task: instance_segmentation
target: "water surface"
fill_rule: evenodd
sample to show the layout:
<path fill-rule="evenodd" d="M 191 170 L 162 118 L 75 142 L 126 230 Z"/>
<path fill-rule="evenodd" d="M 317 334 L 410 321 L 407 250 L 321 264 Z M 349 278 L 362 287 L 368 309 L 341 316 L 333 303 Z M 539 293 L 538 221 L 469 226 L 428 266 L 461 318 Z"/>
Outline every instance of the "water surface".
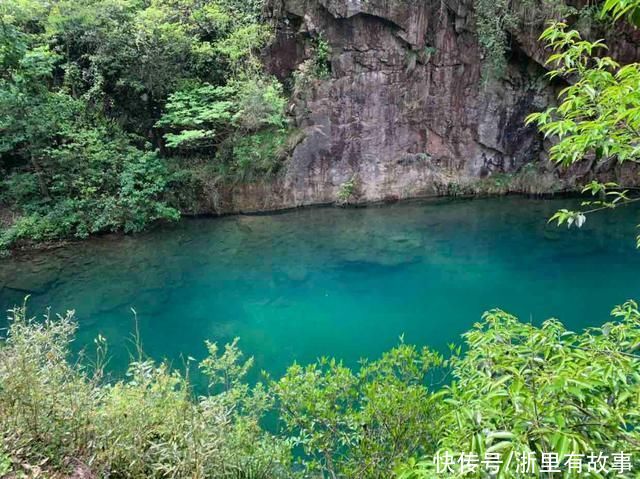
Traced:
<path fill-rule="evenodd" d="M 582 230 L 558 229 L 545 223 L 552 212 L 571 203 L 566 200 L 534 200 L 510 197 L 478 200 L 439 200 L 354 209 L 325 208 L 303 209 L 280 214 L 188 220 L 135 237 L 97 239 L 58 250 L 0 260 L 0 306 L 4 311 L 30 293 L 30 311 L 40 313 L 47 306 L 58 312 L 75 308 L 79 325 L 77 349 L 101 333 L 111 344 L 113 370 L 122 370 L 127 358 L 128 339 L 133 327 L 131 308 L 137 310 L 144 347 L 149 355 L 179 362 L 181 357 L 203 358 L 205 338 L 223 343 L 239 336 L 242 349 L 256 358 L 257 367 L 278 375 L 293 361 L 310 362 L 323 355 L 337 356 L 354 365 L 360 357 L 374 357 L 395 344 L 403 334 L 406 341 L 444 349 L 447 343 L 457 342 L 486 309 L 499 307 L 536 323 L 554 315 L 575 329 L 604 322 L 613 306 L 629 298 L 640 298 L 640 253 L 636 252 L 634 236 L 640 210 L 631 207 L 591 218 Z"/>

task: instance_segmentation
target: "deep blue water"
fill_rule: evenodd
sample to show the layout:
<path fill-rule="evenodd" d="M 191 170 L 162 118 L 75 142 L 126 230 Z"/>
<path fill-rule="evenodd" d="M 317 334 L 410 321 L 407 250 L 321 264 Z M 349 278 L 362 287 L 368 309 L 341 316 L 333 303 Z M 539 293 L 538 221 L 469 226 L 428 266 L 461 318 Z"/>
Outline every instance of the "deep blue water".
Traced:
<path fill-rule="evenodd" d="M 354 365 L 360 357 L 374 357 L 396 344 L 401 334 L 409 342 L 444 349 L 447 343 L 457 342 L 486 309 L 499 307 L 536 323 L 554 315 L 574 329 L 605 322 L 613 306 L 629 298 L 640 298 L 640 253 L 635 248 L 635 225 L 640 222 L 640 209 L 629 207 L 591 217 L 582 230 L 560 229 L 546 223 L 551 213 L 576 201 L 511 198 L 424 201 L 355 209 L 323 208 L 302 209 L 280 214 L 209 219 L 190 219 L 137 236 L 96 239 L 57 250 L 0 260 L 0 306 L 4 311 L 30 293 L 30 312 L 40 314 L 47 305 L 57 312 L 75 308 L 80 328 L 75 348 L 90 345 L 99 332 L 108 339 L 114 356 L 111 365 L 117 371 L 124 367 L 133 323 L 130 307 L 137 310 L 145 352 L 181 364 L 180 357 L 205 355 L 204 339 L 226 342 L 238 336 L 243 350 L 256 358 L 256 371 L 263 369 L 278 375 L 294 360 L 306 363 L 324 355 L 336 356 Z"/>

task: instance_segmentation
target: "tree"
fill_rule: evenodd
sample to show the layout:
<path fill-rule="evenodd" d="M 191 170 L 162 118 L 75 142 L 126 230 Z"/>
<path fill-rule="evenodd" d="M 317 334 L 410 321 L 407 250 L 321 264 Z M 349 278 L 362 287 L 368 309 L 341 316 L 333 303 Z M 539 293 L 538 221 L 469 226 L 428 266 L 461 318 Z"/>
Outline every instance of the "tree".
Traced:
<path fill-rule="evenodd" d="M 640 24 L 640 1 L 636 0 L 607 0 L 603 6 L 603 15 L 609 15 L 616 20 L 625 17 L 634 25 L 639 26 Z"/>
<path fill-rule="evenodd" d="M 587 464 L 589 454 L 600 452 L 611 459 L 613 453 L 637 451 L 640 444 L 640 432 L 631 426 L 640 420 L 639 396 L 640 392 L 640 357 L 636 354 L 640 341 L 640 314 L 636 303 L 629 302 L 611 312 L 618 321 L 577 333 L 567 331 L 558 320 L 548 320 L 540 327 L 518 322 L 513 316 L 497 310 L 485 314 L 483 320 L 465 335 L 467 352 L 450 360 L 453 380 L 450 386 L 445 387 L 442 400 L 447 405 L 438 425 L 438 447 L 441 453 L 448 452 L 455 459 L 454 473 L 447 474 L 440 471 L 437 477 L 459 477 L 460 453 L 474 454 L 480 461 L 492 454 L 499 454 L 502 462 L 497 466 L 500 472 L 492 474 L 486 467 L 479 467 L 471 477 L 530 477 L 538 475 L 544 454 L 556 453 L 564 474 L 568 469 L 564 464 L 572 456 Z M 402 469 L 399 476 L 404 479 L 435 477 L 437 464 L 434 457 Z M 518 473 L 515 466 L 520 457 L 531 457 L 535 471 Z M 639 458 L 635 458 L 632 467 L 637 467 Z"/>
<path fill-rule="evenodd" d="M 150 222 L 160 219 L 176 219 L 178 212 L 164 203 L 162 197 L 169 178 L 163 163 L 154 153 L 136 148 L 117 124 L 106 119 L 100 111 L 91 110 L 83 99 L 70 95 L 62 88 L 55 88 L 54 73 L 63 58 L 45 46 L 29 48 L 30 36 L 17 33 L 13 25 L 6 22 L 2 31 L 3 61 L 9 67 L 0 82 L 0 157 L 12 170 L 1 182 L 0 199 L 21 214 L 21 218 L 0 235 L 0 246 L 5 247 L 21 241 L 48 241 L 66 237 L 81 237 L 104 231 L 138 231 Z"/>
<path fill-rule="evenodd" d="M 385 354 L 377 361 L 363 363 L 357 374 L 335 360 L 323 359 L 317 363 L 304 367 L 297 365 L 290 367 L 284 377 L 271 385 L 278 400 L 278 407 L 287 432 L 292 435 L 295 444 L 301 446 L 310 460 L 304 464 L 309 472 L 318 471 L 330 477 L 377 478 L 390 477 L 395 464 L 404 459 L 433 451 L 435 441 L 432 425 L 443 407 L 437 394 L 431 394 L 424 384 L 442 361 L 441 356 L 425 348 L 421 350 L 409 345 L 402 344 Z"/>
<path fill-rule="evenodd" d="M 557 22 L 548 27 L 540 37 L 554 52 L 549 58 L 547 63 L 554 66 L 548 76 L 567 78 L 571 84 L 559 93 L 560 105 L 539 113 L 531 114 L 527 119 L 528 124 L 535 123 L 546 136 L 559 140 L 550 150 L 550 159 L 565 166 L 580 162 L 588 162 L 590 170 L 614 162 L 638 162 L 640 158 L 640 65 L 634 63 L 622 66 L 610 57 L 596 55 L 607 47 L 601 40 L 593 41 L 584 40 L 576 30 L 567 31 L 567 24 Z M 559 224 L 583 226 L 587 214 L 607 209 L 638 200 L 629 198 L 629 190 L 614 182 L 592 181 L 582 190 L 600 198 L 581 204 L 589 209 L 574 211 L 565 209 L 557 212 L 551 219 Z M 630 3 L 608 1 L 604 8 L 619 17 L 626 13 L 631 14 Z"/>
<path fill-rule="evenodd" d="M 167 147 L 184 152 L 217 152 L 216 159 L 217 168 L 221 175 L 245 181 L 269 177 L 277 172 L 286 151 L 287 121 L 284 112 L 286 101 L 280 84 L 272 77 L 250 77 L 248 73 L 243 73 L 222 87 L 216 87 L 208 84 L 200 85 L 176 92 L 169 97 L 165 113 L 155 126 L 169 130 L 164 136 Z"/>
<path fill-rule="evenodd" d="M 95 0 L 77 1 L 7 0 L 0 4 L 0 170 L 0 203 L 19 219 L 2 234 L 1 246 L 79 237 L 104 231 L 138 231 L 157 219 L 175 219 L 186 193 L 222 181 L 252 181 L 276 174 L 286 156 L 288 135 L 283 88 L 275 79 L 265 74 L 256 54 L 271 38 L 272 28 L 260 20 L 262 1 L 202 0 Z"/>

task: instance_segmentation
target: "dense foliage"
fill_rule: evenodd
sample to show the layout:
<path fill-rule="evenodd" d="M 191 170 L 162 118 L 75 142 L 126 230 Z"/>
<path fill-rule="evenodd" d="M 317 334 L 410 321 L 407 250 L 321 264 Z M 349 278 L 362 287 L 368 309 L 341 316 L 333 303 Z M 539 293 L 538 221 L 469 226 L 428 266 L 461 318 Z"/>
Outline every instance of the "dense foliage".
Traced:
<path fill-rule="evenodd" d="M 590 454 L 602 454 L 608 457 L 617 452 L 635 452 L 640 444 L 640 432 L 634 426 L 640 420 L 638 402 L 640 391 L 640 356 L 635 354 L 640 343 L 640 315 L 636 303 L 630 302 L 613 310 L 613 315 L 622 321 L 587 330 L 580 334 L 566 330 L 558 320 L 548 320 L 540 328 L 519 322 L 513 317 L 501 311 L 486 313 L 483 321 L 465 336 L 469 353 L 450 361 L 454 381 L 445 388 L 444 397 L 447 407 L 439 425 L 439 449 L 451 452 L 457 461 L 461 453 L 474 454 L 480 460 L 491 454 L 500 453 L 505 460 L 500 466 L 500 477 L 529 477 L 538 475 L 545 453 L 555 452 L 561 465 L 578 454 L 584 464 L 584 472 Z M 428 461 L 405 471 L 402 477 L 410 478 L 433 477 L 434 462 Z M 533 458 L 535 473 L 517 473 L 517 463 L 521 457 Z M 478 468 L 478 477 L 490 477 L 489 471 Z M 513 461 L 511 470 L 505 465 L 509 456 Z M 634 477 L 630 472 L 621 476 Z M 596 473 L 589 477 L 602 477 Z"/>
<path fill-rule="evenodd" d="M 248 180 L 268 177 L 276 172 L 286 152 L 287 142 L 287 121 L 284 115 L 285 101 L 281 85 L 273 78 L 251 78 L 245 73 L 242 77 L 231 81 L 225 86 L 217 87 L 207 84 L 193 86 L 170 95 L 166 107 L 166 111 L 156 125 L 174 131 L 165 134 L 166 147 L 186 152 L 195 153 L 216 149 L 220 160 L 219 170 L 228 176 L 241 180 Z"/>
<path fill-rule="evenodd" d="M 318 471 L 331 477 L 368 478 L 389 477 L 394 466 L 407 458 L 433 452 L 436 441 L 434 426 L 445 405 L 426 386 L 437 368 L 443 364 L 442 356 L 425 348 L 420 350 L 412 346 L 403 344 L 386 353 L 377 361 L 363 363 L 356 373 L 333 359 L 322 359 L 316 364 L 305 366 L 295 365 L 289 368 L 286 375 L 271 387 L 277 399 L 285 431 L 292 435 L 293 443 L 302 447 L 309 460 L 305 462 L 305 469 L 310 472 Z"/>
<path fill-rule="evenodd" d="M 464 347 L 452 347 L 449 356 L 403 344 L 354 371 L 332 358 L 307 366 L 293 365 L 282 378 L 251 386 L 244 381 L 253 360 L 244 360 L 235 341 L 220 351 L 215 343 L 207 343 L 209 355 L 196 368 L 208 381 L 207 390 L 198 396 L 190 379 L 195 360 L 188 358 L 184 373 L 148 359 L 139 347 L 124 379 L 111 378 L 106 371 L 107 341 L 97 337 L 95 354 L 71 363 L 70 345 L 76 329 L 72 313 L 39 321 L 27 318 L 26 307 L 11 310 L 11 324 L 0 351 L 0 475 L 17 474 L 46 477 L 85 471 L 98 477 L 254 478 L 303 477 L 416 479 L 460 475 L 437 472 L 434 460 L 447 450 L 458 464 L 465 453 L 481 459 L 489 454 L 529 458 L 538 472 L 546 453 L 557 452 L 559 461 L 640 450 L 640 310 L 630 301 L 612 311 L 616 321 L 578 333 L 569 331 L 556 319 L 535 327 L 499 310 L 489 312 L 465 337 Z M 276 173 L 287 151 L 288 133 L 282 85 L 264 74 L 254 54 L 272 35 L 260 18 L 260 1 L 136 0 L 5 0 L 0 6 L 0 203 L 13 214 L 0 237 L 0 247 L 27 240 L 46 241 L 107 231 L 137 231 L 156 220 L 177 218 L 183 183 L 191 189 L 200 177 L 181 163 L 211 157 L 211 176 L 247 182 Z M 640 69 L 595 54 L 605 45 L 587 40 L 557 22 L 541 36 L 553 50 L 551 75 L 570 79 L 559 106 L 529 117 L 547 135 L 557 138 L 550 157 L 561 164 L 639 160 Z M 510 2 L 477 0 L 478 29 L 492 75 L 503 69 L 512 15 Z M 619 185 L 593 182 L 586 189 L 603 198 L 588 204 L 597 210 L 630 200 Z M 603 13 L 638 23 L 638 0 L 606 0 Z M 319 37 L 307 73 L 320 78 L 328 76 L 328 45 Z M 501 463 L 492 474 L 481 468 L 466 475 L 478 477 L 530 477 Z M 555 218 L 560 222 L 583 224 L 584 212 L 562 211 Z M 340 199 L 347 203 L 357 186 L 355 177 L 344 184 Z M 640 464 L 637 456 L 620 477 L 632 477 Z M 277 426 L 266 431 L 264 418 L 278 416 Z M 590 477 L 604 477 L 608 472 L 595 470 Z"/>
<path fill-rule="evenodd" d="M 549 320 L 540 327 L 522 323 L 502 311 L 490 311 L 466 336 L 465 348 L 453 348 L 446 360 L 438 353 L 404 344 L 353 371 L 335 360 L 323 359 L 309 366 L 293 365 L 283 378 L 251 386 L 243 380 L 253 361 L 244 359 L 235 341 L 220 351 L 215 343 L 207 343 L 209 354 L 197 367 L 209 382 L 204 395 L 196 396 L 190 379 L 195 359 L 189 358 L 182 373 L 148 359 L 138 347 L 130 364 L 126 379 L 113 380 L 104 371 L 109 348 L 104 337 L 96 339 L 96 353 L 81 355 L 78 362 L 70 362 L 69 348 L 76 328 L 72 314 L 37 321 L 27 318 L 25 308 L 13 309 L 6 342 L 0 344 L 0 474 L 19 472 L 49 476 L 83 470 L 101 477 L 249 478 L 310 477 L 348 478 L 435 477 L 433 458 L 441 450 L 480 456 L 490 453 L 529 455 L 538 468 L 544 452 L 556 451 L 562 461 L 581 453 L 586 463 L 589 453 L 637 452 L 640 445 L 640 431 L 633 426 L 640 420 L 640 314 L 637 304 L 630 302 L 612 311 L 616 321 L 578 333 L 567 331 L 558 320 Z M 280 427 L 271 426 L 271 434 L 261 427 L 261 417 L 278 414 Z M 499 477 L 531 477 L 517 472 L 504 467 Z M 302 447 L 295 467 L 292 446 Z M 638 470 L 640 457 L 634 456 L 630 467 Z M 488 472 L 479 470 L 473 477 L 489 477 Z"/>
<path fill-rule="evenodd" d="M 637 64 L 622 66 L 610 57 L 600 57 L 595 54 L 606 47 L 601 40 L 591 42 L 583 39 L 576 30 L 567 31 L 564 23 L 554 23 L 540 36 L 555 52 L 547 62 L 555 66 L 549 76 L 575 76 L 575 80 L 560 93 L 561 105 L 529 116 L 528 121 L 537 123 L 544 135 L 557 137 L 560 141 L 550 149 L 551 159 L 566 166 L 588 158 L 593 162 L 637 160 L 640 150 L 637 143 L 640 124 L 640 71 Z"/>
<path fill-rule="evenodd" d="M 125 380 L 108 382 L 103 375 L 108 346 L 103 338 L 97 338 L 97 353 L 90 365 L 68 363 L 69 349 L 76 328 L 72 312 L 56 319 L 45 318 L 44 323 L 26 319 L 24 307 L 11 311 L 12 323 L 7 339 L 0 349 L 0 419 L 2 439 L 0 454 L 0 476 L 14 471 L 46 476 L 86 468 L 97 476 L 144 478 L 152 477 L 267 478 L 285 477 L 290 457 L 288 443 L 262 431 L 258 421 L 270 405 L 270 398 L 260 385 L 250 388 L 241 381 L 251 363 L 243 360 L 235 344 L 231 344 L 220 354 L 215 344 L 208 344 L 210 354 L 199 366 L 209 380 L 209 394 L 195 399 L 187 376 L 148 359 L 140 352 L 131 363 Z"/>
<path fill-rule="evenodd" d="M 203 188 L 202 171 L 215 178 L 249 181 L 275 174 L 286 155 L 288 137 L 284 94 L 279 83 L 264 73 L 255 55 L 271 38 L 271 28 L 260 19 L 262 1 L 136 0 L 81 1 L 7 0 L 0 4 L 0 203 L 4 225 L 0 247 L 28 240 L 40 242 L 107 231 L 136 231 L 159 219 L 176 219 L 185 193 Z M 195 172 L 193 164 L 209 165 Z"/>

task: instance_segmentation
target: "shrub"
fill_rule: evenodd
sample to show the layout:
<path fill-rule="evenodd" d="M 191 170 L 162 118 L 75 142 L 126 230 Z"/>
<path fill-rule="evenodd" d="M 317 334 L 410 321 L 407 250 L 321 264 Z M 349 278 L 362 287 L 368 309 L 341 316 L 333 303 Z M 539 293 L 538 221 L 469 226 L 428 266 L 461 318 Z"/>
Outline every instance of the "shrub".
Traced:
<path fill-rule="evenodd" d="M 304 367 L 293 364 L 282 379 L 271 384 L 278 399 L 281 417 L 287 431 L 310 459 L 304 463 L 309 472 L 318 471 L 331 477 L 350 477 L 367 478 L 390 477 L 394 464 L 403 458 L 431 451 L 434 444 L 432 425 L 440 408 L 435 398 L 424 385 L 433 367 L 441 365 L 441 357 L 425 348 L 420 350 L 412 346 L 402 344 L 376 361 L 363 364 L 356 374 L 335 360 L 322 359 L 318 363 Z"/>
<path fill-rule="evenodd" d="M 189 358 L 184 374 L 146 358 L 139 348 L 125 379 L 111 380 L 105 376 L 106 341 L 99 337 L 94 361 L 69 362 L 69 345 L 76 329 L 72 311 L 54 320 L 47 314 L 42 322 L 27 318 L 25 307 L 12 309 L 7 339 L 0 348 L 0 472 L 42 469 L 48 473 L 66 472 L 82 463 L 100 477 L 278 478 L 296 476 L 291 466 L 291 446 L 301 448 L 300 460 L 305 477 L 358 478 L 363 479 L 399 476 L 404 479 L 449 477 L 434 470 L 433 456 L 439 451 L 470 454 L 500 453 L 504 459 L 529 456 L 539 470 L 543 453 L 556 452 L 561 463 L 571 455 L 634 453 L 640 441 L 640 431 L 634 427 L 640 420 L 640 355 L 640 312 L 635 302 L 628 302 L 612 311 L 617 321 L 576 333 L 566 330 L 558 320 L 548 320 L 539 327 L 523 323 L 501 310 L 490 311 L 465 335 L 466 347 L 451 347 L 451 358 L 402 343 L 375 361 L 363 361 L 356 371 L 327 358 L 309 366 L 292 365 L 283 378 L 250 387 L 244 379 L 253 361 L 242 356 L 236 340 L 220 351 L 216 343 L 207 343 L 208 357 L 198 366 L 208 381 L 207 393 L 196 399 L 188 376 L 194 360 Z M 275 437 L 259 427 L 261 419 L 276 410 L 284 430 Z M 500 477 L 531 477 L 513 469 L 503 469 Z M 631 457 L 630 468 L 640 467 L 640 457 Z M 476 477 L 496 477 L 482 471 Z"/>
<path fill-rule="evenodd" d="M 348 180 L 340 185 L 337 196 L 337 204 L 343 206 L 348 205 L 351 200 L 355 196 L 358 184 L 357 177 L 354 175 Z"/>
<path fill-rule="evenodd" d="M 237 138 L 233 143 L 231 175 L 237 180 L 246 181 L 254 181 L 259 179 L 272 177 L 278 172 L 287 153 L 287 132 L 283 130 L 268 130 Z"/>
<path fill-rule="evenodd" d="M 72 311 L 54 321 L 47 315 L 44 321 L 29 320 L 23 307 L 12 310 L 7 338 L 0 348 L 0 427 L 3 449 L 0 455 L 0 467 L 18 472 L 40 469 L 53 473 L 68 471 L 78 463 L 86 465 L 101 477 L 149 478 L 158 477 L 233 478 L 282 478 L 288 469 L 290 453 L 286 443 L 264 432 L 259 425 L 260 418 L 270 404 L 270 397 L 261 386 L 249 387 L 242 380 L 251 362 L 241 363 L 236 343 L 228 345 L 221 355 L 213 344 L 209 344 L 210 355 L 200 366 L 216 385 L 219 374 L 231 379 L 223 389 L 195 399 L 187 376 L 144 357 L 142 352 L 131 362 L 126 379 L 110 382 L 105 381 L 103 370 L 107 344 L 99 337 L 96 359 L 92 367 L 69 361 L 69 347 L 76 329 Z"/>
<path fill-rule="evenodd" d="M 165 134 L 168 147 L 195 152 L 215 149 L 218 153 L 215 161 L 216 169 L 223 178 L 238 181 L 254 181 L 261 178 L 270 178 L 278 171 L 287 152 L 288 137 L 287 120 L 284 113 L 286 102 L 281 85 L 273 78 L 260 75 L 252 77 L 244 73 L 224 87 L 204 85 L 179 92 L 171 96 L 167 105 L 167 112 L 159 122 L 157 126 L 167 127 L 175 132 Z"/>
<path fill-rule="evenodd" d="M 305 94 L 310 89 L 313 82 L 317 80 L 326 80 L 330 78 L 331 74 L 331 46 L 322 35 L 311 38 L 311 56 L 301 63 L 298 68 L 293 74 L 293 88 L 295 93 L 300 94 Z"/>
<path fill-rule="evenodd" d="M 501 453 L 504 458 L 532 454 L 539 470 L 542 453 L 557 452 L 562 463 L 572 454 L 611 453 L 636 451 L 640 438 L 640 431 L 633 427 L 640 419 L 640 407 L 637 399 L 640 392 L 640 357 L 636 353 L 640 340 L 640 314 L 636 303 L 630 302 L 614 309 L 612 315 L 621 320 L 577 333 L 566 330 L 558 320 L 548 320 L 540 327 L 522 323 L 509 314 L 496 310 L 485 314 L 483 320 L 465 335 L 468 352 L 449 361 L 454 381 L 442 391 L 447 407 L 439 421 L 438 448 L 455 453 L 476 453 L 481 459 L 485 453 Z M 425 478 L 434 476 L 433 464 L 430 460 L 406 472 L 401 477 Z M 531 477 L 526 474 L 515 474 L 515 459 L 512 471 L 502 471 L 503 477 Z"/>
<path fill-rule="evenodd" d="M 68 142 L 57 147 L 47 149 L 45 158 L 41 160 L 41 167 L 46 176 L 33 171 L 13 174 L 3 182 L 3 200 L 24 214 L 10 229 L 2 234 L 0 241 L 5 247 L 23 241 L 52 241 L 71 237 L 84 238 L 91 234 L 107 231 L 138 232 L 152 222 L 163 219 L 176 220 L 180 214 L 163 200 L 169 178 L 165 165 L 156 154 L 143 152 L 129 145 L 124 139 L 102 130 L 85 130 L 71 135 Z M 42 188 L 46 189 L 46 196 L 42 195 Z"/>

